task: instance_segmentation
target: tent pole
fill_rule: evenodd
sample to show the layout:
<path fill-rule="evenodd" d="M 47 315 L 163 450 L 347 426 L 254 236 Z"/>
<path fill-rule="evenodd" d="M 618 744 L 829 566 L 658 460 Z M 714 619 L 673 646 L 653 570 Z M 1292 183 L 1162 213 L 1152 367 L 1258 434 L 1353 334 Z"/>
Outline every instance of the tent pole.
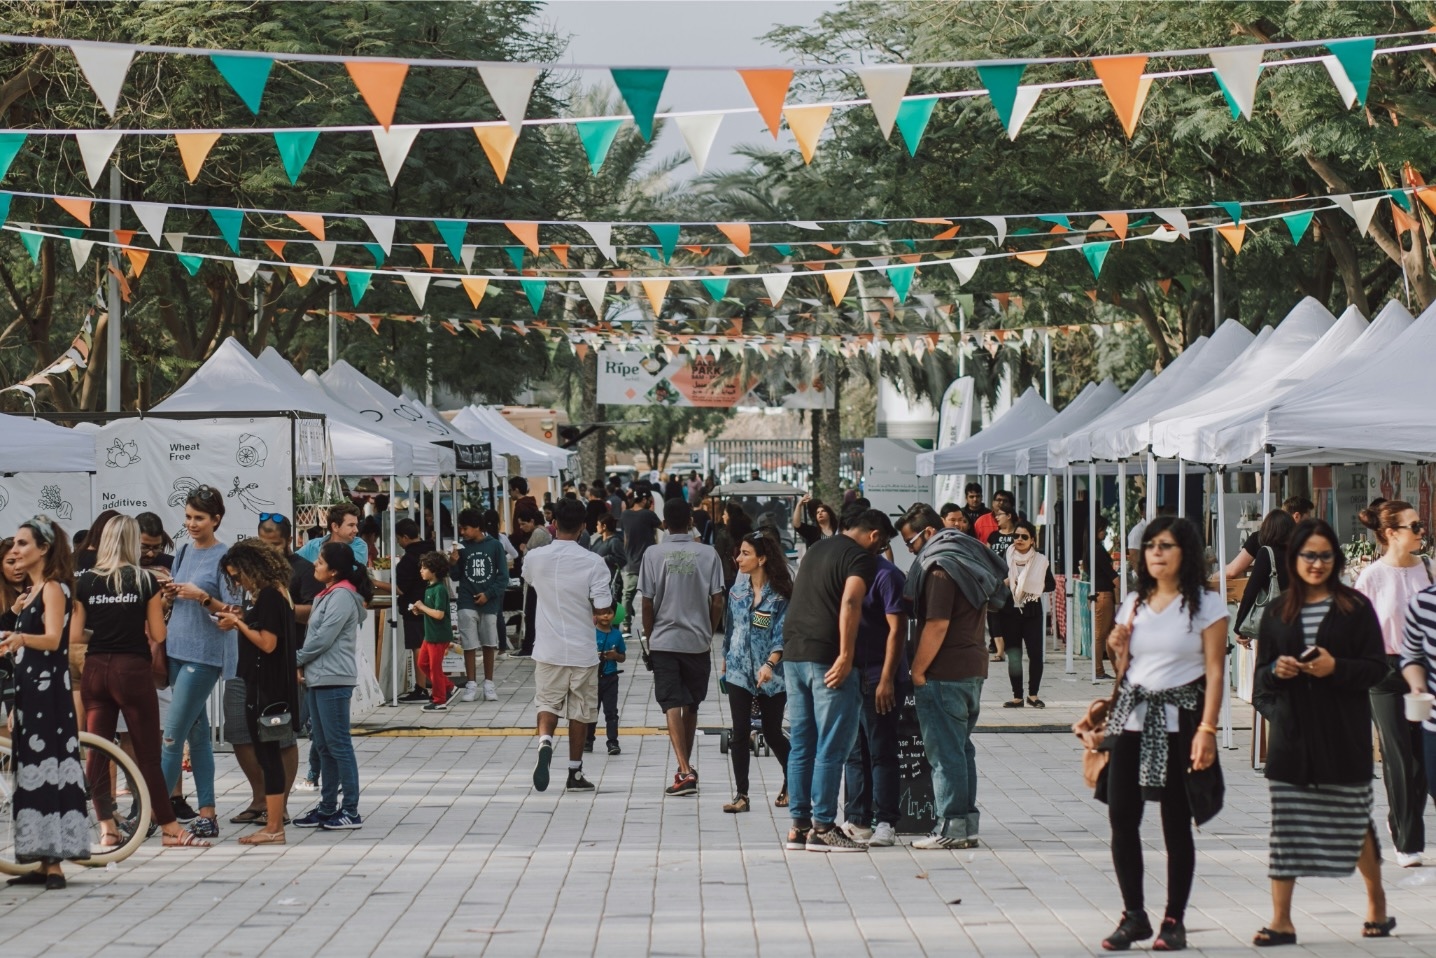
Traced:
<path fill-rule="evenodd" d="M 1119 568 L 1120 572 L 1119 588 L 1114 596 L 1114 603 L 1118 601 L 1120 596 L 1125 592 L 1125 587 L 1128 580 L 1128 552 L 1126 541 L 1128 520 L 1127 505 L 1127 461 L 1123 459 L 1118 461 L 1118 489 L 1119 523 L 1117 537 L 1120 556 Z"/>
<path fill-rule="evenodd" d="M 1225 606 L 1227 598 L 1227 582 L 1225 572 L 1226 537 L 1225 520 L 1225 472 L 1221 469 L 1216 475 L 1217 512 L 1218 516 L 1216 540 L 1218 545 L 1216 567 L 1220 596 Z M 1233 738 L 1231 708 L 1230 668 L 1232 653 L 1228 652 L 1224 659 L 1223 695 L 1222 702 L 1222 748 L 1233 748 Z"/>
<path fill-rule="evenodd" d="M 1074 596 L 1074 574 L 1073 511 L 1073 473 L 1070 463 L 1065 470 L 1063 493 L 1063 551 L 1065 594 L 1065 619 L 1067 626 L 1065 648 L 1065 671 L 1069 674 L 1074 674 L 1072 630 L 1075 609 Z"/>
<path fill-rule="evenodd" d="M 1146 453 L 1146 508 L 1144 518 L 1149 522 L 1156 517 L 1158 502 L 1158 479 L 1157 462 L 1149 447 Z"/>
<path fill-rule="evenodd" d="M 1265 516 L 1272 508 L 1271 484 L 1272 480 L 1272 455 L 1270 446 L 1264 446 L 1262 497 L 1262 515 Z"/>
<path fill-rule="evenodd" d="M 398 706 L 398 698 L 400 694 L 400 671 L 402 667 L 402 644 L 399 628 L 400 607 L 397 592 L 397 581 L 395 555 L 397 551 L 396 524 L 398 520 L 397 499 L 397 477 L 391 476 L 389 506 L 390 515 L 389 532 L 389 547 L 390 567 L 388 579 L 391 602 L 388 620 L 390 644 L 391 666 L 391 705 Z"/>
<path fill-rule="evenodd" d="M 1186 515 L 1186 474 L 1185 461 L 1179 456 L 1177 460 L 1178 468 L 1178 494 L 1177 515 L 1184 518 Z"/>
<path fill-rule="evenodd" d="M 1089 587 L 1088 601 L 1089 633 L 1091 644 L 1091 678 L 1095 683 L 1097 657 L 1095 653 L 1096 611 L 1095 575 L 1097 545 L 1097 503 L 1099 492 L 1097 480 L 1097 469 L 1095 461 L 1089 461 L 1088 478 L 1088 536 L 1089 542 L 1087 572 Z"/>
<path fill-rule="evenodd" d="M 108 238 L 110 242 L 106 308 L 107 314 L 105 347 L 106 369 L 106 412 L 120 412 L 122 400 L 122 362 L 121 343 L 122 303 L 120 293 L 119 278 L 122 274 L 120 264 L 120 245 L 115 234 L 121 227 L 121 181 L 118 164 L 112 163 L 110 169 L 110 232 Z"/>
<path fill-rule="evenodd" d="M 328 301 L 328 340 L 327 345 L 328 367 L 332 369 L 337 359 L 338 321 L 337 298 L 337 287 L 330 290 Z"/>

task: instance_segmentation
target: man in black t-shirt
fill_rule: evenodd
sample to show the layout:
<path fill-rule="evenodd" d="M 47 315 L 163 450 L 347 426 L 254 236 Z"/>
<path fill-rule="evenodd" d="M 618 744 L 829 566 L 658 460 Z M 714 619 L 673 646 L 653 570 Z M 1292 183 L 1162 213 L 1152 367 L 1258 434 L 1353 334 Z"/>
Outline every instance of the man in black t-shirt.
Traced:
<path fill-rule="evenodd" d="M 970 529 L 974 529 L 978 518 L 991 512 L 983 502 L 983 488 L 978 482 L 967 483 L 964 490 L 965 503 L 960 509 L 967 519 Z"/>
<path fill-rule="evenodd" d="M 806 552 L 784 620 L 783 670 L 788 698 L 791 749 L 788 762 L 791 825 L 785 848 L 796 850 L 855 852 L 867 850 L 834 826 L 839 786 L 856 736 L 862 708 L 860 677 L 853 667 L 863 600 L 877 573 L 876 555 L 884 550 L 895 532 L 888 517 L 880 511 L 871 509 L 851 517 L 843 533 L 817 542 Z"/>
<path fill-rule="evenodd" d="M 633 602 L 637 589 L 643 554 L 651 546 L 655 544 L 661 523 L 653 508 L 653 496 L 646 486 L 635 498 L 632 507 L 624 510 L 619 516 L 619 528 L 622 535 L 626 561 L 623 571 L 623 602 L 628 613 L 625 622 L 636 636 L 640 631 Z"/>
<path fill-rule="evenodd" d="M 1237 555 L 1225 568 L 1225 574 L 1228 579 L 1239 578 L 1246 574 L 1261 549 L 1258 531 L 1251 534 L 1244 543 Z M 1315 505 L 1311 500 L 1300 496 L 1293 496 L 1284 501 L 1281 508 L 1290 514 L 1297 523 L 1301 522 L 1304 518 L 1314 515 Z"/>

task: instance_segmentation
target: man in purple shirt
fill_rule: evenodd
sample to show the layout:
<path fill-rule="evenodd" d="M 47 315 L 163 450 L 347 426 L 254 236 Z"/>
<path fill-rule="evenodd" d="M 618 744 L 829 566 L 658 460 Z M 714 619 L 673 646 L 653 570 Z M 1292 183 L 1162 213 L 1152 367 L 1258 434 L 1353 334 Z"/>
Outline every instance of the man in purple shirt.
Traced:
<path fill-rule="evenodd" d="M 910 687 L 909 666 L 906 653 L 907 611 L 904 599 L 905 576 L 896 565 L 879 554 L 875 579 L 863 602 L 853 667 L 860 675 L 862 698 L 859 733 L 848 757 L 845 772 L 845 831 L 853 840 L 872 846 L 896 845 L 896 826 L 899 820 L 898 725 L 901 706 Z"/>

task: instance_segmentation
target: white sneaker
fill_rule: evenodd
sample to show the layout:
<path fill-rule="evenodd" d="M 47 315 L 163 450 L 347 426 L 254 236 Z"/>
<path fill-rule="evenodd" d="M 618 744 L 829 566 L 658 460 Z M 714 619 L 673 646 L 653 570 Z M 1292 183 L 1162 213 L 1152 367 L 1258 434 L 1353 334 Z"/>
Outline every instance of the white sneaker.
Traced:
<path fill-rule="evenodd" d="M 1398 865 L 1403 868 L 1407 868 L 1420 867 L 1423 862 L 1423 856 L 1421 852 L 1413 853 L 1407 853 L 1395 852 L 1395 858 Z"/>
<path fill-rule="evenodd" d="M 894 826 L 886 822 L 879 822 L 872 831 L 871 837 L 868 841 L 869 846 L 887 847 L 897 845 L 897 838 Z"/>
<path fill-rule="evenodd" d="M 461 701 L 468 702 L 476 701 L 478 696 L 478 688 L 476 683 L 470 681 L 465 687 L 460 696 Z"/>
<path fill-rule="evenodd" d="M 930 834 L 912 842 L 910 847 L 920 850 L 937 850 L 944 849 L 953 850 L 974 848 L 978 846 L 977 838 L 959 839 L 951 839 L 938 834 Z"/>
<path fill-rule="evenodd" d="M 494 682 L 490 680 L 486 680 L 483 684 L 483 693 L 485 701 L 492 702 L 497 701 L 498 699 Z"/>
<path fill-rule="evenodd" d="M 874 829 L 849 822 L 845 822 L 841 827 L 845 834 L 851 839 L 856 842 L 865 844 L 869 842 L 874 834 Z"/>

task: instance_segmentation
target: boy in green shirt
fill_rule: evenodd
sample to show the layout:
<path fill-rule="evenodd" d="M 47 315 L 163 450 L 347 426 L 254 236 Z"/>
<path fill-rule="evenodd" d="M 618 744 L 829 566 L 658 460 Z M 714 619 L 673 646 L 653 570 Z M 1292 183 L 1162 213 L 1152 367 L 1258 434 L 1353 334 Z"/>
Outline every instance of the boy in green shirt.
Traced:
<path fill-rule="evenodd" d="M 425 712 L 448 711 L 447 701 L 454 687 L 444 672 L 443 663 L 444 657 L 454 637 L 450 613 L 450 598 L 447 583 L 449 561 L 441 552 L 431 551 L 420 557 L 420 574 L 426 585 L 424 601 L 412 603 L 411 611 L 424 616 L 423 644 L 420 651 L 421 667 L 430 677 L 432 694 L 430 703 L 422 707 Z"/>

